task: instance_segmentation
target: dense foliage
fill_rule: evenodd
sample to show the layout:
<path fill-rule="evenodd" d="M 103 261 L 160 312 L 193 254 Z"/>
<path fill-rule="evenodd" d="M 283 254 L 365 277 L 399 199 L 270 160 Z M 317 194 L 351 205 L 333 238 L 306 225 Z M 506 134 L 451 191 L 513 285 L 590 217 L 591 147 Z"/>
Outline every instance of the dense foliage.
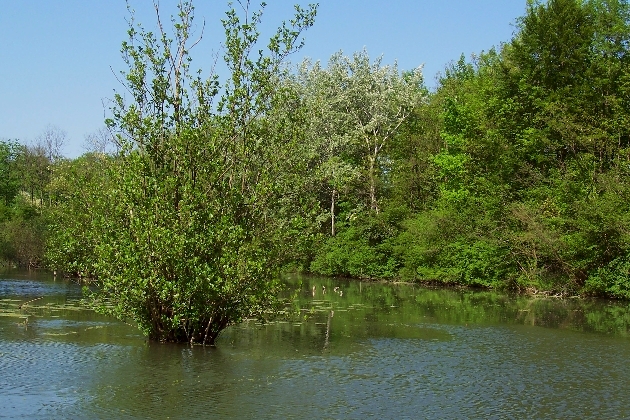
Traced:
<path fill-rule="evenodd" d="M 630 15 L 626 1 L 594 1 L 556 0 L 547 2 L 528 2 L 526 15 L 518 21 L 518 31 L 510 42 L 475 57 L 471 63 L 462 58 L 447 68 L 437 89 L 397 131 L 397 138 L 383 149 L 379 158 L 379 181 L 383 203 L 381 212 L 367 211 L 356 213 L 356 202 L 338 203 L 341 218 L 348 222 L 338 225 L 338 233 L 324 241 L 310 268 L 318 273 L 370 277 L 399 277 L 480 286 L 552 291 L 560 294 L 583 292 L 630 298 L 628 215 L 629 80 Z M 361 189 L 355 189 L 349 196 L 361 197 Z"/>
<path fill-rule="evenodd" d="M 54 197 L 49 192 L 48 187 L 50 182 L 52 169 L 56 163 L 60 161 L 59 148 L 66 134 L 53 127 L 48 127 L 32 145 L 26 146 L 16 141 L 0 140 L 0 265 L 13 265 L 31 268 L 41 268 L 44 264 L 44 255 L 47 227 L 47 212 L 53 205 Z"/>
<path fill-rule="evenodd" d="M 226 35 L 224 60 L 232 76 L 222 87 L 214 76 L 205 80 L 190 71 L 189 49 L 197 42 L 190 42 L 194 8 L 189 2 L 181 2 L 172 41 L 160 23 L 158 37 L 131 22 L 128 42 L 123 43 L 123 56 L 130 69 L 123 74 L 130 101 L 117 94 L 108 124 L 122 150 L 112 158 L 102 156 L 90 163 L 93 173 L 87 173 L 80 159 L 69 166 L 59 180 L 72 179 L 74 184 L 60 187 L 69 193 L 55 210 L 55 227 L 49 255 L 52 263 L 72 272 L 82 272 L 97 279 L 97 288 L 90 293 L 98 308 L 122 319 L 131 319 L 154 340 L 212 344 L 224 328 L 247 317 L 265 318 L 273 310 L 278 298 L 278 269 L 288 253 L 283 252 L 283 244 L 291 238 L 291 225 L 300 223 L 299 200 L 291 200 L 291 150 L 297 134 L 283 128 L 296 126 L 301 114 L 287 112 L 295 95 L 280 84 L 283 59 L 300 47 L 300 33 L 312 24 L 316 9 L 298 9 L 290 26 L 283 25 L 270 40 L 268 55 L 250 56 L 257 41 L 261 12 L 250 13 L 245 3 L 242 16 L 232 9 L 223 21 Z"/>
<path fill-rule="evenodd" d="M 122 52 L 129 67 L 123 79 L 131 98 L 116 97 L 109 125 L 120 153 L 91 153 L 71 161 L 29 152 L 10 142 L 1 143 L 0 164 L 2 175 L 0 223 L 22 223 L 27 216 L 6 216 L 44 207 L 49 225 L 47 255 L 48 266 L 99 279 L 94 297 L 105 311 L 133 320 L 154 339 L 212 343 L 223 327 L 249 316 L 264 317 L 277 300 L 277 273 L 281 266 L 321 274 L 368 278 L 389 278 L 565 294 L 589 294 L 630 299 L 630 7 L 626 0 L 531 0 L 511 41 L 467 60 L 463 57 L 446 68 L 434 92 L 425 89 L 420 68 L 405 73 L 370 58 L 365 50 L 348 57 L 336 53 L 327 65 L 304 61 L 293 74 L 282 62 L 300 46 L 300 33 L 313 23 L 314 8 L 298 11 L 290 25 L 283 25 L 269 43 L 268 53 L 255 56 L 261 13 L 229 11 L 225 20 L 225 61 L 232 77 L 221 86 L 215 77 L 204 80 L 190 71 L 192 5 L 182 2 L 172 42 L 160 22 L 158 37 L 133 24 Z M 16 258 L 6 227 L 0 242 L 4 259 Z M 26 177 L 14 176 L 23 156 Z M 36 154 L 50 164 L 45 172 L 37 161 Z"/>

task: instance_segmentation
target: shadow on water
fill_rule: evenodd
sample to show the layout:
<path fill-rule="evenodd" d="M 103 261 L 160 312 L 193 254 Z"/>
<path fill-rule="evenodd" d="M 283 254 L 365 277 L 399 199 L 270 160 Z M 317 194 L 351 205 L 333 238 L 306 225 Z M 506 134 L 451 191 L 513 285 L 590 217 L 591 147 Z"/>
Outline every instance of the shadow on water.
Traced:
<path fill-rule="evenodd" d="M 217 416 L 223 418 L 361 418 L 370 415 L 386 418 L 524 417 L 529 418 L 554 417 L 609 418 L 630 416 L 627 404 L 630 349 L 628 303 L 610 301 L 537 299 L 479 291 L 447 289 L 433 290 L 405 284 L 385 284 L 305 277 L 287 279 L 289 286 L 300 288 L 286 318 L 264 325 L 252 320 L 226 330 L 219 339 L 216 348 L 148 343 L 134 328 L 80 307 L 80 286 L 68 281 L 22 273 L 0 276 L 0 390 L 0 414 L 12 417 L 179 418 Z"/>

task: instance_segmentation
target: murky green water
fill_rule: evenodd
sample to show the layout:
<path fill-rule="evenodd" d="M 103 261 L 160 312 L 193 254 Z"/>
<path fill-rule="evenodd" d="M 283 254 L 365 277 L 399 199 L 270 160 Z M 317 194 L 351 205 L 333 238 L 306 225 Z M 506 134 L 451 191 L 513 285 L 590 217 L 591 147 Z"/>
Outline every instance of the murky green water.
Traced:
<path fill-rule="evenodd" d="M 295 308 L 300 314 L 296 319 L 262 326 L 252 322 L 226 330 L 214 348 L 150 344 L 132 327 L 79 308 L 80 288 L 73 283 L 45 276 L 15 272 L 0 274 L 0 417 L 51 418 L 422 418 L 630 418 L 630 304 L 617 302 L 523 298 L 484 292 L 424 289 L 407 285 L 388 285 L 304 278 Z"/>

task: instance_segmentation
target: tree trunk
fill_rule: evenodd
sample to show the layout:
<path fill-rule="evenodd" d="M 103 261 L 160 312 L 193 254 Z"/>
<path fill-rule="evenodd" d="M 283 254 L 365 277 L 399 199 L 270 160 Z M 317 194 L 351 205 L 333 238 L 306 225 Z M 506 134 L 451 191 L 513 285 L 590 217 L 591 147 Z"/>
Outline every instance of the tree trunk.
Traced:
<path fill-rule="evenodd" d="M 333 188 L 331 196 L 331 211 L 330 209 L 331 215 L 331 236 L 335 237 L 335 200 L 336 190 L 337 189 Z"/>
<path fill-rule="evenodd" d="M 370 156 L 369 161 L 369 174 L 368 172 L 370 187 L 370 206 L 372 210 L 378 213 L 379 211 L 376 194 L 376 181 L 375 172 L 376 156 Z"/>

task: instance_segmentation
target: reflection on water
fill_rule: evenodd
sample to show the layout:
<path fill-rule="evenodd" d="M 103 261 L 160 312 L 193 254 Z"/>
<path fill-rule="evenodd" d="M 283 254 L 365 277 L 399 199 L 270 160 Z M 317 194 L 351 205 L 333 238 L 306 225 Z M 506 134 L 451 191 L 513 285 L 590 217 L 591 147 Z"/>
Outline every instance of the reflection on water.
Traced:
<path fill-rule="evenodd" d="M 21 273 L 7 273 L 0 282 L 0 416 L 36 418 L 74 417 L 85 418 L 362 418 L 369 416 L 384 418 L 617 418 L 630 417 L 630 364 L 630 306 L 626 302 L 538 299 L 463 290 L 433 290 L 405 285 L 389 285 L 307 278 L 301 279 L 299 297 L 292 305 L 293 318 L 265 325 L 251 321 L 226 330 L 214 348 L 149 343 L 132 327 L 79 307 L 80 286 L 41 275 L 37 279 Z"/>

